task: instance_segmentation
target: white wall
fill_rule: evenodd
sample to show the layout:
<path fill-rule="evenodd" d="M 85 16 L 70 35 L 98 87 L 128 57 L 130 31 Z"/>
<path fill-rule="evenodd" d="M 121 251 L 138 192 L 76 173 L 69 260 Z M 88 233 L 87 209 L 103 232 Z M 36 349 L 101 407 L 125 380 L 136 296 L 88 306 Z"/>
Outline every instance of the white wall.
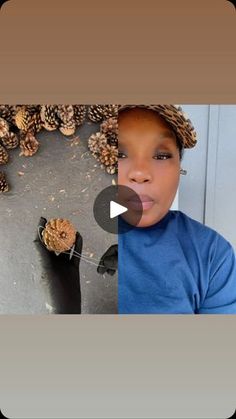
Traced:
<path fill-rule="evenodd" d="M 184 110 L 188 115 L 196 129 L 198 141 L 197 145 L 192 149 L 186 150 L 184 156 L 182 163 L 182 168 L 187 170 L 187 176 L 180 176 L 179 197 L 179 209 L 195 219 L 213 228 L 223 235 L 236 248 L 236 176 L 236 105 L 181 105 Z"/>

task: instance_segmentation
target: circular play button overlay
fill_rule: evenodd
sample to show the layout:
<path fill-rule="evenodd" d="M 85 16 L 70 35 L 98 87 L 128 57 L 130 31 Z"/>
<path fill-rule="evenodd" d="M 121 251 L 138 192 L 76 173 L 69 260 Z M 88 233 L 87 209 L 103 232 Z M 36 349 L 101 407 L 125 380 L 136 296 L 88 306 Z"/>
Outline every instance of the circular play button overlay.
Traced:
<path fill-rule="evenodd" d="M 110 233 L 117 234 L 121 234 L 126 232 L 138 225 L 139 221 L 141 220 L 143 208 L 142 203 L 138 195 L 131 188 L 119 185 L 112 185 L 102 190 L 96 197 L 93 208 L 94 217 L 99 226 L 104 230 Z"/>

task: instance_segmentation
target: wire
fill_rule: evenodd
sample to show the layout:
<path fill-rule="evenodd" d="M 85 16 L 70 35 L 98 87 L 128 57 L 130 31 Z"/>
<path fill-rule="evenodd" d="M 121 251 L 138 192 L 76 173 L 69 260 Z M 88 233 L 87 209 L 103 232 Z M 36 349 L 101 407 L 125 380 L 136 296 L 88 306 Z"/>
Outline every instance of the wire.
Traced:
<path fill-rule="evenodd" d="M 71 252 L 66 251 L 58 253 L 58 254 L 55 252 L 58 256 L 61 253 L 71 255 L 70 260 L 72 256 L 74 256 L 86 262 L 96 266 L 97 267 L 105 267 L 108 269 L 114 269 L 114 267 L 111 267 L 99 264 L 92 261 L 91 259 L 98 261 L 100 261 L 99 259 L 87 257 L 88 256 L 84 256 L 78 252 L 74 250 L 72 251 L 74 252 L 70 251 Z M 38 235 L 40 240 L 43 245 L 44 247 L 45 245 L 41 236 L 40 229 L 44 229 L 44 226 L 38 226 Z M 59 241 L 61 241 L 62 244 L 66 244 L 64 240 L 60 238 Z M 86 259 L 90 258 L 89 259 L 89 260 Z"/>

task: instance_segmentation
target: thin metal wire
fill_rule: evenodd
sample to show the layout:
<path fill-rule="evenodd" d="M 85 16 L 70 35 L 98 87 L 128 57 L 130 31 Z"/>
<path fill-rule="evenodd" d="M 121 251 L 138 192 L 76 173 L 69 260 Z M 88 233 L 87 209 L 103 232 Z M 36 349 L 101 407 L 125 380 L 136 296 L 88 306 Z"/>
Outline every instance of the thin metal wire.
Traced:
<path fill-rule="evenodd" d="M 114 267 L 111 267 L 99 264 L 92 261 L 91 259 L 98 261 L 100 261 L 100 259 L 92 258 L 87 257 L 74 250 L 73 249 L 73 254 L 72 251 L 73 247 L 70 251 L 71 252 L 67 251 L 58 253 L 55 252 L 57 256 L 61 253 L 70 255 L 70 260 L 74 254 L 75 257 L 77 257 L 86 262 L 96 266 L 97 267 L 105 267 L 108 269 L 114 269 Z M 38 235 L 41 242 L 44 246 L 45 246 L 40 233 L 40 229 L 44 229 L 44 226 L 38 226 Z M 61 243 L 64 244 L 66 243 L 62 240 L 64 239 L 60 239 Z M 86 259 L 89 258 L 89 260 Z"/>

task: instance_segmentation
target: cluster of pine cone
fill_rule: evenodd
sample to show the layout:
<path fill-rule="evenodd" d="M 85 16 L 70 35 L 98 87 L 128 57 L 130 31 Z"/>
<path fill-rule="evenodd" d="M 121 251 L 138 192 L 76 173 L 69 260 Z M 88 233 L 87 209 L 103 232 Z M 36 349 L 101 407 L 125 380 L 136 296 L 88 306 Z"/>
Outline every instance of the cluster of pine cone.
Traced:
<path fill-rule="evenodd" d="M 89 137 L 88 142 L 88 146 L 92 154 L 101 164 L 109 174 L 114 174 L 117 172 L 118 164 L 118 105 L 92 105 L 89 109 L 88 115 L 90 120 L 94 122 L 101 122 L 100 127 L 100 131 L 93 134 Z"/>
<path fill-rule="evenodd" d="M 9 158 L 9 150 L 20 146 L 21 151 L 19 155 L 30 156 L 35 154 L 39 147 L 39 143 L 35 136 L 40 130 L 45 129 L 48 131 L 59 130 L 64 136 L 70 136 L 74 134 L 77 127 L 81 125 L 85 120 L 87 116 L 90 121 L 101 124 L 100 132 L 95 134 L 88 139 L 88 147 L 94 157 L 98 160 L 108 173 L 113 174 L 117 172 L 118 125 L 117 121 L 118 105 L 93 105 L 89 106 L 83 105 L 0 105 L 0 165 L 8 164 Z M 0 171 L 0 192 L 6 192 L 10 189 L 4 172 Z"/>

